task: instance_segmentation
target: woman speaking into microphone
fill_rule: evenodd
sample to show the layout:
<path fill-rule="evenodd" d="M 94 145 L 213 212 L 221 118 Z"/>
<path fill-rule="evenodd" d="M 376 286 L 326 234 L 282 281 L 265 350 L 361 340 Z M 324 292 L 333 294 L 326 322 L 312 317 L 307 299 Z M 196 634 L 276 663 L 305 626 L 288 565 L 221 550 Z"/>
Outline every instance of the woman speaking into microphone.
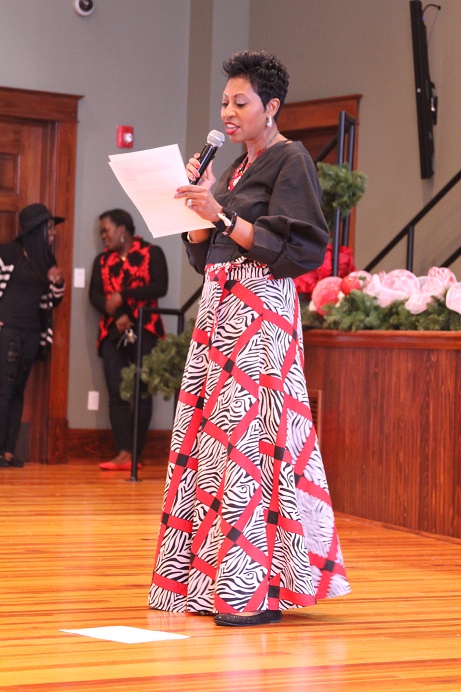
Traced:
<path fill-rule="evenodd" d="M 176 192 L 201 218 L 212 222 L 216 228 L 191 231 L 184 239 L 189 261 L 206 279 L 185 370 L 175 418 L 160 533 L 149 600 L 151 608 L 212 615 L 217 625 L 244 626 L 279 622 L 283 610 L 313 605 L 317 598 L 339 596 L 349 591 L 321 456 L 309 406 L 303 367 L 302 331 L 299 304 L 293 278 L 321 265 L 330 235 L 320 207 L 321 190 L 312 160 L 302 143 L 288 140 L 277 130 L 277 118 L 287 93 L 289 75 L 279 59 L 264 52 L 244 52 L 233 55 L 223 66 L 228 79 L 222 98 L 221 115 L 229 140 L 246 149 L 223 174 L 213 195 L 214 177 L 211 164 L 201 175 L 198 155 L 187 162 L 188 179 L 199 183 L 180 187 Z"/>

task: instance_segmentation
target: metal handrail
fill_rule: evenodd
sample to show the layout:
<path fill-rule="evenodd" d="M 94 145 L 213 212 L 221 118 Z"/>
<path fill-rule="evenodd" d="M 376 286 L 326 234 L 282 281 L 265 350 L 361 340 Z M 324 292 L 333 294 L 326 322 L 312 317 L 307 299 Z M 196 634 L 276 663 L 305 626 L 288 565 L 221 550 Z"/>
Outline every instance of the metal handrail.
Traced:
<path fill-rule="evenodd" d="M 140 386 L 140 378 L 142 363 L 142 348 L 144 317 L 145 314 L 149 314 L 172 315 L 177 316 L 177 334 L 183 333 L 184 329 L 185 315 L 190 308 L 198 299 L 203 291 L 201 285 L 179 309 L 154 307 L 154 308 L 140 307 L 138 313 L 137 330 L 136 367 L 134 387 L 133 433 L 132 442 L 132 452 L 131 475 L 128 481 L 138 481 L 138 452 L 137 448 L 138 440 L 139 414 Z"/>
<path fill-rule="evenodd" d="M 203 286 L 200 286 L 179 309 L 167 308 L 144 308 L 152 314 L 169 315 L 177 316 L 178 319 L 177 324 L 177 334 L 180 334 L 184 329 L 184 323 L 185 315 L 192 305 L 197 301 L 201 294 Z"/>
<path fill-rule="evenodd" d="M 420 212 L 413 217 L 404 227 L 364 268 L 365 271 L 370 271 L 402 240 L 407 237 L 407 246 L 406 269 L 412 272 L 414 257 L 415 225 L 420 221 L 436 206 L 461 179 L 461 169 L 423 208 Z M 440 265 L 446 267 L 457 259 L 461 254 L 461 247 Z"/>
<path fill-rule="evenodd" d="M 341 111 L 339 115 L 338 130 L 331 140 L 320 152 L 314 160 L 315 164 L 324 160 L 327 155 L 337 146 L 337 164 L 347 163 L 352 171 L 354 160 L 356 124 L 356 119 L 345 111 Z M 349 244 L 350 213 L 343 220 L 339 210 L 336 210 L 332 232 L 332 275 L 337 277 L 339 268 L 339 254 L 341 244 L 345 245 Z M 348 135 L 348 144 L 346 153 L 346 135 Z"/>

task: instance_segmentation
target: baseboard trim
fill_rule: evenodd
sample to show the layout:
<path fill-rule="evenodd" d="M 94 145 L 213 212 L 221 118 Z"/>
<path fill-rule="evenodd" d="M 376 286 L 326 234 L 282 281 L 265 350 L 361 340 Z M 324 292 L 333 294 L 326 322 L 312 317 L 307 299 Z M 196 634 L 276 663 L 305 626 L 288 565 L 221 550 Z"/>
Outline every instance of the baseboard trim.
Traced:
<path fill-rule="evenodd" d="M 112 431 L 108 430 L 84 429 L 69 429 L 68 434 L 68 459 L 73 460 L 77 459 L 90 461 L 111 459 L 115 453 Z M 168 458 L 171 436 L 171 430 L 150 430 L 148 433 L 144 450 L 142 457 L 143 463 L 150 464 L 155 464 L 166 463 Z"/>

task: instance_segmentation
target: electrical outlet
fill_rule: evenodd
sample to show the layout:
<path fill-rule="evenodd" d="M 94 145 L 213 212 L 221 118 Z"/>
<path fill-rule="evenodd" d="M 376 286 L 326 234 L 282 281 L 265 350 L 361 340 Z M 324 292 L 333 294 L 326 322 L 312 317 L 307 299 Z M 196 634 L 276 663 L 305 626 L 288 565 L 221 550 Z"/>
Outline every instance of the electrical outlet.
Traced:
<path fill-rule="evenodd" d="M 99 392 L 97 391 L 89 391 L 88 394 L 88 404 L 87 406 L 88 410 L 93 411 L 98 411 L 99 409 Z"/>

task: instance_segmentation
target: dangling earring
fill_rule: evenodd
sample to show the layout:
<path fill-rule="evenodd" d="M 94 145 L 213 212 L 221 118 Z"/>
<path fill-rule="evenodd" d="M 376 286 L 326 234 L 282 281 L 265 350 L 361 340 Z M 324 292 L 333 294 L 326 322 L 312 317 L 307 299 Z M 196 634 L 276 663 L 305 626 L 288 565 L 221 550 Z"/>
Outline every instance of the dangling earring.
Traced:
<path fill-rule="evenodd" d="M 266 126 L 268 127 L 271 127 L 272 125 L 272 117 L 270 114 L 268 120 L 267 118 L 267 122 Z"/>
<path fill-rule="evenodd" d="M 122 244 L 126 243 L 125 242 L 125 236 L 126 235 L 122 234 L 121 239 L 120 239 Z"/>

